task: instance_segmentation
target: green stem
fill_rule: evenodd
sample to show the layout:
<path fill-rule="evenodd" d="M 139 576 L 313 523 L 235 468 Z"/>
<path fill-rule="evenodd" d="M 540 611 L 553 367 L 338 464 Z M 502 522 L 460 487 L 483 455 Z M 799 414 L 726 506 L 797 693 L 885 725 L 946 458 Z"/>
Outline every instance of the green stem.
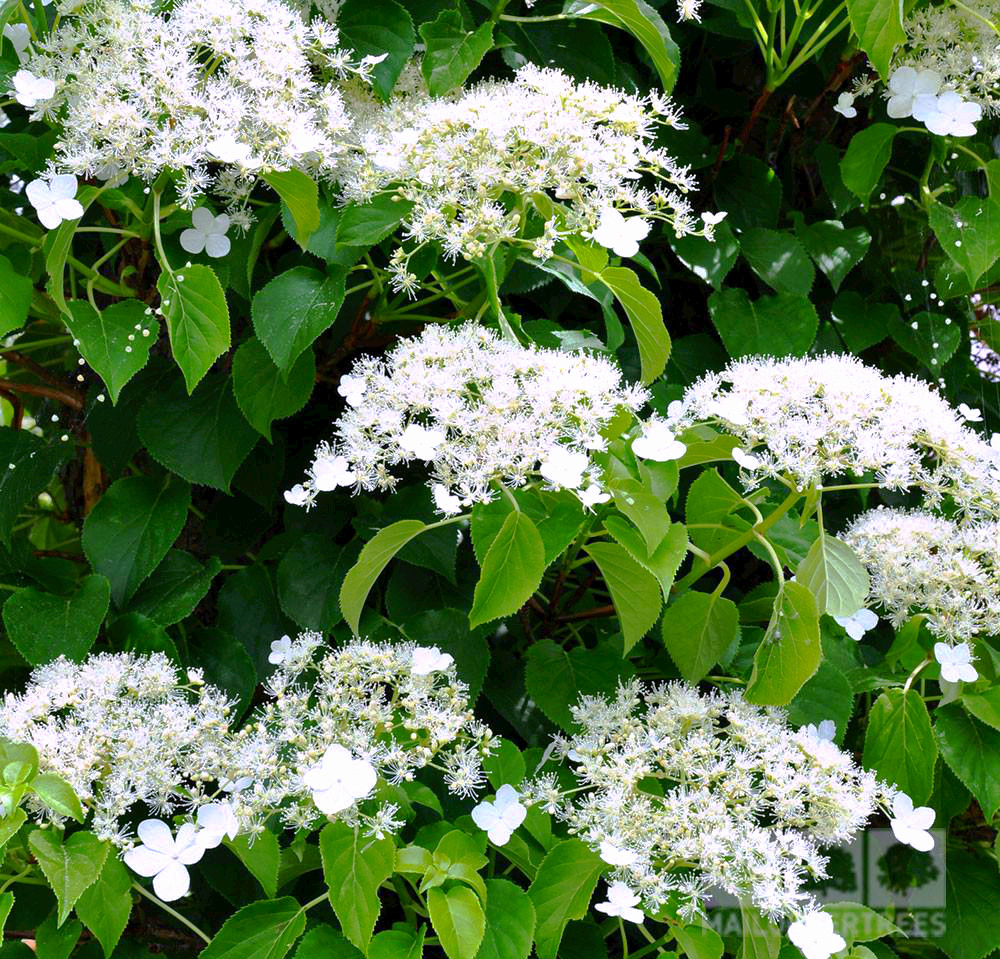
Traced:
<path fill-rule="evenodd" d="M 180 913 L 154 895 L 137 882 L 133 881 L 131 886 L 143 896 L 158 906 L 164 911 L 176 919 L 199 937 L 207 944 L 211 941 L 210 937 L 207 935 L 197 926 Z"/>
<path fill-rule="evenodd" d="M 160 206 L 161 196 L 161 191 L 157 190 L 153 194 L 153 222 L 154 240 L 158 258 L 161 266 L 167 273 L 173 276 L 173 271 L 168 260 L 163 246 L 160 226 L 161 212 Z"/>

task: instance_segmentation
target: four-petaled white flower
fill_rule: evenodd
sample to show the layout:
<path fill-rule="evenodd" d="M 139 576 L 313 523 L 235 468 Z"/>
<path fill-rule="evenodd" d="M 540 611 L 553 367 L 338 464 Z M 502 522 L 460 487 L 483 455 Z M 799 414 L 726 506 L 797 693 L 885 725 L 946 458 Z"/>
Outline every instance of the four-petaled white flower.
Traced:
<path fill-rule="evenodd" d="M 360 402 L 367 388 L 367 381 L 365 377 L 348 374 L 344 374 L 340 380 L 337 389 L 338 394 L 345 398 L 346 402 L 351 406 L 357 406 Z"/>
<path fill-rule="evenodd" d="M 184 230 L 180 235 L 179 240 L 181 247 L 188 253 L 197 255 L 204 251 L 209 258 L 220 258 L 226 256 L 231 250 L 231 240 L 225 235 L 231 222 L 227 214 L 214 215 L 207 207 L 201 206 L 192 212 L 192 227 Z"/>
<path fill-rule="evenodd" d="M 611 865 L 618 866 L 626 866 L 634 864 L 639 858 L 638 854 L 633 851 L 621 848 L 608 840 L 603 840 L 600 844 L 600 856 L 602 860 Z"/>
<path fill-rule="evenodd" d="M 653 420 L 645 423 L 642 436 L 633 440 L 631 447 L 634 454 L 640 458 L 661 462 L 679 459 L 685 454 L 687 448 L 685 444 L 676 439 L 674 433 L 665 421 Z"/>
<path fill-rule="evenodd" d="M 897 793 L 893 799 L 892 806 L 893 815 L 890 819 L 890 825 L 896 840 L 920 851 L 930 851 L 934 845 L 934 840 L 928 831 L 934 823 L 935 811 L 929 807 L 914 807 L 912 799 L 906 793 Z"/>
<path fill-rule="evenodd" d="M 231 840 L 235 839 L 239 832 L 239 823 L 230 803 L 224 801 L 210 803 L 199 807 L 196 816 L 197 827 L 196 840 L 206 849 L 216 848 L 226 836 Z"/>
<path fill-rule="evenodd" d="M 333 744 L 327 748 L 318 764 L 306 771 L 303 777 L 303 784 L 312 791 L 313 800 L 319 810 L 326 814 L 333 814 L 347 809 L 357 801 L 368 796 L 374 788 L 377 781 L 377 773 L 372 764 L 363 759 L 355 758 L 351 752 L 340 744 Z"/>
<path fill-rule="evenodd" d="M 342 486 L 350 486 L 356 481 L 356 473 L 352 470 L 348 461 L 342 454 L 332 457 L 321 457 L 316 459 L 311 469 L 311 473 L 315 489 L 319 491 L 330 491 Z"/>
<path fill-rule="evenodd" d="M 82 205 L 75 198 L 77 190 L 77 177 L 71 174 L 54 175 L 51 180 L 35 179 L 26 185 L 25 195 L 36 211 L 40 223 L 47 229 L 54 229 L 63 222 L 78 219 L 83 216 L 84 211 Z"/>
<path fill-rule="evenodd" d="M 557 445 L 550 448 L 541 462 L 539 468 L 540 475 L 555 487 L 560 488 L 576 489 L 582 484 L 584 473 L 590 462 L 589 457 L 584 453 L 571 450 L 566 446 Z"/>
<path fill-rule="evenodd" d="M 983 418 L 982 411 L 978 408 L 973 408 L 964 403 L 959 403 L 957 408 L 958 414 L 967 422 L 982 422 Z"/>
<path fill-rule="evenodd" d="M 603 504 L 609 501 L 611 497 L 610 493 L 604 491 L 596 484 L 591 483 L 577 494 L 583 506 L 591 511 L 595 505 Z"/>
<path fill-rule="evenodd" d="M 863 608 L 848 616 L 834 616 L 835 621 L 842 627 L 853 640 L 860 641 L 864 635 L 878 624 L 879 618 L 875 613 L 865 608 Z"/>
<path fill-rule="evenodd" d="M 613 917 L 619 917 L 633 923 L 640 923 L 644 921 L 644 913 L 635 906 L 640 901 L 640 897 L 630 889 L 628 885 L 619 881 L 610 885 L 608 889 L 608 897 L 607 901 L 595 904 L 594 908 Z"/>
<path fill-rule="evenodd" d="M 922 119 L 914 113 L 915 107 L 918 113 L 922 112 L 921 107 L 927 105 L 935 98 L 941 88 L 942 78 L 936 71 L 928 69 L 917 70 L 909 66 L 903 66 L 894 71 L 888 82 L 889 91 L 891 95 L 887 103 L 887 112 L 890 117 L 898 119 L 913 116 Z"/>
<path fill-rule="evenodd" d="M 187 894 L 190 887 L 190 877 L 186 867 L 197 863 L 204 855 L 205 847 L 197 840 L 195 824 L 187 823 L 180 826 L 175 839 L 168 824 L 160 820 L 148 819 L 139 824 L 137 831 L 141 844 L 127 851 L 123 857 L 125 864 L 140 876 L 153 878 L 153 890 L 162 901 L 173 901 Z"/>
<path fill-rule="evenodd" d="M 283 493 L 285 499 L 290 505 L 299 506 L 305 505 L 309 500 L 309 493 L 302 484 L 295 484 L 293 487 Z"/>
<path fill-rule="evenodd" d="M 20 104 L 27 107 L 32 107 L 53 97 L 56 90 L 56 83 L 50 79 L 36 76 L 29 71 L 21 69 L 15 72 L 11 80 L 15 100 Z"/>
<path fill-rule="evenodd" d="M 600 245 L 612 250 L 617 255 L 623 257 L 633 257 L 639 250 L 639 242 L 649 234 L 650 224 L 640 217 L 625 218 L 619 211 L 611 207 L 607 207 L 602 210 L 598 227 L 591 234 L 593 240 Z"/>
<path fill-rule="evenodd" d="M 820 741 L 833 742 L 836 734 L 836 725 L 834 721 L 829 719 L 821 721 L 819 724 L 807 724 L 802 727 L 802 731 Z"/>
<path fill-rule="evenodd" d="M 435 484 L 432 488 L 432 493 L 435 505 L 438 510 L 446 515 L 456 515 L 462 511 L 462 500 L 456 495 L 448 491 L 447 487 L 441 484 Z"/>
<path fill-rule="evenodd" d="M 947 91 L 936 98 L 933 109 L 918 118 L 924 122 L 930 132 L 942 136 L 966 137 L 975 135 L 976 131 L 975 123 L 982 119 L 982 107 L 977 103 L 965 100 L 956 91 Z"/>
<path fill-rule="evenodd" d="M 966 641 L 953 646 L 946 643 L 939 642 L 934 644 L 934 655 L 941 668 L 940 673 L 942 679 L 948 682 L 974 682 L 979 678 L 978 673 L 972 663 L 973 658 L 971 648 Z"/>
<path fill-rule="evenodd" d="M 291 652 L 292 642 L 289 635 L 284 635 L 277 640 L 271 642 L 268 662 L 275 665 L 281 665 L 287 660 Z"/>
<path fill-rule="evenodd" d="M 714 227 L 724 220 L 728 215 L 727 211 L 712 212 L 706 211 L 699 214 L 706 227 Z"/>
<path fill-rule="evenodd" d="M 788 935 L 790 941 L 800 949 L 806 959 L 828 959 L 833 954 L 846 948 L 846 941 L 834 930 L 832 917 L 827 913 L 815 911 L 794 922 L 789 926 Z"/>
<path fill-rule="evenodd" d="M 416 647 L 413 652 L 412 671 L 413 675 L 422 676 L 448 669 L 455 660 L 450 654 L 441 652 L 439 648 L 435 647 Z"/>
<path fill-rule="evenodd" d="M 836 103 L 833 108 L 833 110 L 846 118 L 853 118 L 857 116 L 857 110 L 854 106 L 855 96 L 849 92 L 844 92 L 839 95 Z"/>
<path fill-rule="evenodd" d="M 498 789 L 494 802 L 482 801 L 471 811 L 471 818 L 479 828 L 486 831 L 489 839 L 494 845 L 501 846 L 508 842 L 513 832 L 525 819 L 528 810 L 519 802 L 519 793 L 512 786 L 505 784 Z"/>
<path fill-rule="evenodd" d="M 760 459 L 752 454 L 748 453 L 739 447 L 735 447 L 732 452 L 732 457 L 741 468 L 750 471 L 754 470 L 760 467 L 761 463 Z"/>
<path fill-rule="evenodd" d="M 441 445 L 445 442 L 446 434 L 444 430 L 435 427 L 427 428 L 415 423 L 410 423 L 405 429 L 399 438 L 399 444 L 403 450 L 412 454 L 417 458 L 426 462 L 433 459 Z"/>

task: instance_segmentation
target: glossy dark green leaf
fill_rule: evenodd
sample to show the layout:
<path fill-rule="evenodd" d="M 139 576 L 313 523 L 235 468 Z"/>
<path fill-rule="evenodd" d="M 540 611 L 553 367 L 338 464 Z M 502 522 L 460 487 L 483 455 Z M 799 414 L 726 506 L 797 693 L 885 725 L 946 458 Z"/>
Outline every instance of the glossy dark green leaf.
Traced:
<path fill-rule="evenodd" d="M 255 336 L 242 343 L 233 359 L 233 388 L 236 401 L 248 422 L 270 442 L 273 421 L 289 417 L 300 411 L 308 401 L 313 389 L 315 378 L 315 360 L 312 350 L 307 348 L 296 358 L 285 378 L 272 360 L 266 348 Z"/>

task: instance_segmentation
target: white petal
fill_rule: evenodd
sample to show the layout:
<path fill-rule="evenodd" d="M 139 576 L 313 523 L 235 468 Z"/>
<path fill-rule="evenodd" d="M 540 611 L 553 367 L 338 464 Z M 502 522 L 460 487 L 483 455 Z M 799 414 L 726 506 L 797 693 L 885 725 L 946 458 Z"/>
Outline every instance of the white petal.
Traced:
<path fill-rule="evenodd" d="M 166 902 L 174 901 L 186 895 L 190 887 L 190 876 L 185 866 L 178 862 L 171 862 L 167 867 L 157 874 L 153 880 L 153 888 L 156 895 L 162 900 Z"/>
<path fill-rule="evenodd" d="M 68 221 L 81 218 L 84 212 L 82 205 L 77 200 L 70 198 L 63 198 L 56 201 L 54 205 L 56 211 L 63 221 Z"/>
<path fill-rule="evenodd" d="M 123 858 L 124 863 L 134 872 L 139 875 L 148 878 L 156 875 L 160 872 L 172 861 L 171 857 L 155 851 L 143 845 L 140 845 L 124 853 Z"/>
<path fill-rule="evenodd" d="M 189 228 L 181 232 L 179 239 L 180 246 L 187 252 L 195 255 L 199 254 L 205 249 L 206 243 L 206 235 L 197 229 Z"/>
<path fill-rule="evenodd" d="M 333 814 L 349 808 L 354 802 L 354 797 L 340 785 L 325 789 L 313 791 L 313 800 L 318 809 L 325 814 Z"/>
<path fill-rule="evenodd" d="M 70 199 L 75 197 L 78 186 L 77 177 L 72 174 L 59 174 L 51 178 L 50 185 L 51 192 L 54 198 L 63 199 Z"/>
<path fill-rule="evenodd" d="M 145 846 L 155 851 L 171 857 L 175 854 L 175 844 L 172 832 L 168 824 L 160 820 L 148 819 L 140 823 L 137 829 L 138 836 Z"/>
<path fill-rule="evenodd" d="M 204 206 L 200 206 L 193 211 L 191 216 L 193 227 L 199 231 L 206 234 L 212 232 L 216 219 L 211 210 Z"/>
<path fill-rule="evenodd" d="M 225 256 L 230 252 L 231 246 L 231 241 L 227 236 L 216 233 L 210 233 L 205 240 L 205 251 L 207 255 L 212 258 L 220 258 Z"/>
<path fill-rule="evenodd" d="M 51 205 L 52 201 L 52 195 L 48 184 L 42 179 L 35 179 L 28 183 L 24 191 L 28 200 L 35 209 Z"/>

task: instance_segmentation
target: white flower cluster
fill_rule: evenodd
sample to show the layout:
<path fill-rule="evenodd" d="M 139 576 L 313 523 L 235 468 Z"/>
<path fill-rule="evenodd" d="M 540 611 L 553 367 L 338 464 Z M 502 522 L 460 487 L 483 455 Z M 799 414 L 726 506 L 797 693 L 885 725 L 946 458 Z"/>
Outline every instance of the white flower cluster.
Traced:
<path fill-rule="evenodd" d="M 944 81 L 939 71 L 928 68 L 917 69 L 907 64 L 895 69 L 889 78 L 887 112 L 890 117 L 897 118 L 911 117 L 924 124 L 930 132 L 937 135 L 962 137 L 971 136 L 976 133 L 975 123 L 982 119 L 983 107 L 977 102 L 965 99 L 952 88 L 942 89 Z"/>
<path fill-rule="evenodd" d="M 957 412 L 922 379 L 903 376 L 888 377 L 850 355 L 830 355 L 797 359 L 752 358 L 732 363 L 725 371 L 701 377 L 668 412 L 668 423 L 678 431 L 697 422 L 714 421 L 740 439 L 744 480 L 751 486 L 765 477 L 786 477 L 803 489 L 833 476 L 874 474 L 876 482 L 890 490 L 920 489 L 928 507 L 936 507 L 948 496 L 964 513 L 1000 517 L 1000 447 L 993 446 L 966 425 L 975 419 L 975 411 Z"/>
<path fill-rule="evenodd" d="M 354 155 L 342 185 L 346 198 L 362 202 L 388 191 L 415 204 L 405 219 L 406 231 L 418 243 L 439 240 L 448 256 L 481 257 L 499 243 L 519 239 L 541 260 L 550 256 L 559 235 L 598 233 L 595 239 L 636 242 L 650 229 L 646 219 L 624 219 L 623 212 L 665 221 L 680 235 L 712 228 L 697 221 L 684 195 L 696 185 L 691 173 L 654 142 L 658 125 L 681 126 L 675 107 L 655 92 L 644 98 L 589 82 L 578 83 L 558 70 L 526 65 L 510 80 L 491 80 L 446 97 L 399 93 L 386 105 L 372 101 L 357 119 L 362 150 Z M 404 259 L 397 258 L 397 286 L 410 289 Z M 641 184 L 644 175 L 654 181 L 652 190 Z"/>
<path fill-rule="evenodd" d="M 696 916 L 710 886 L 744 898 L 773 918 L 804 916 L 815 906 L 802 883 L 826 875 L 822 847 L 849 841 L 878 807 L 887 808 L 895 794 L 814 728 L 793 731 L 785 724 L 783 712 L 749 705 L 738 693 L 705 695 L 680 682 L 650 688 L 632 682 L 620 688 L 614 700 L 586 696 L 572 712 L 580 733 L 556 740 L 558 754 L 573 762 L 580 788 L 564 793 L 553 775 L 543 775 L 527 786 L 528 799 L 545 807 L 596 850 L 614 870 L 609 905 L 633 909 L 639 901 L 654 914 L 680 894 L 685 916 Z"/>
<path fill-rule="evenodd" d="M 310 506 L 318 493 L 346 485 L 365 490 L 391 490 L 399 480 L 393 469 L 414 461 L 426 462 L 437 507 L 444 514 L 458 514 L 464 506 L 493 499 L 495 480 L 519 488 L 538 474 L 553 487 L 576 490 L 587 505 L 601 501 L 600 471 L 589 454 L 606 446 L 601 431 L 619 410 L 638 411 L 648 398 L 642 386 L 623 386 L 620 370 L 605 357 L 516 345 L 475 324 L 457 327 L 429 326 L 417 337 L 403 340 L 381 358 L 362 358 L 338 387 L 349 406 L 334 426 L 335 440 L 319 447 L 307 481 L 284 494 L 290 503 Z"/>
<path fill-rule="evenodd" d="M 321 635 L 307 632 L 277 647 L 271 658 L 281 660 L 267 683 L 271 699 L 259 708 L 227 744 L 223 775 L 242 786 L 232 794 L 231 806 L 243 832 L 263 830 L 265 819 L 276 811 L 289 827 L 307 827 L 315 823 L 318 811 L 359 824 L 378 837 L 399 828 L 398 806 L 376 795 L 363 811 L 357 803 L 372 796 L 379 781 L 397 785 L 413 780 L 418 772 L 433 762 L 445 770 L 445 784 L 456 796 L 472 796 L 484 782 L 482 762 L 494 746 L 491 731 L 472 716 L 466 685 L 457 679 L 450 655 L 412 644 L 377 644 L 358 640 L 331 651 L 323 648 Z"/>
<path fill-rule="evenodd" d="M 975 636 L 1000 634 L 1000 521 L 958 522 L 929 513 L 880 507 L 860 515 L 842 537 L 858 554 L 871 573 L 871 597 L 888 611 L 897 627 L 914 613 L 926 612 L 928 629 L 950 643 L 961 643 Z"/>
<path fill-rule="evenodd" d="M 372 63 L 351 64 L 349 52 L 338 46 L 338 31 L 325 20 L 306 21 L 294 8 L 278 0 L 182 0 L 174 6 L 150 0 L 93 0 L 66 17 L 49 37 L 39 41 L 25 71 L 29 77 L 43 78 L 52 87 L 24 86 L 36 116 L 61 123 L 54 165 L 61 171 L 110 180 L 133 173 L 151 181 L 163 170 L 180 171 L 178 190 L 182 205 L 189 206 L 209 187 L 236 204 L 247 195 L 261 172 L 294 168 L 329 176 L 346 150 L 351 122 L 343 102 L 341 78 L 350 72 L 365 74 Z"/>
<path fill-rule="evenodd" d="M 24 693 L 7 693 L 0 708 L 0 737 L 33 745 L 39 753 L 40 771 L 57 773 L 71 785 L 83 804 L 93 814 L 92 829 L 100 837 L 120 844 L 127 841 L 128 831 L 121 821 L 138 802 L 157 814 L 168 814 L 184 806 L 226 741 L 231 715 L 230 704 L 225 694 L 208 684 L 189 685 L 179 678 L 177 668 L 162 654 L 143 655 L 100 653 L 78 665 L 62 657 L 33 671 Z M 28 810 L 44 819 L 44 807 L 34 804 Z"/>

